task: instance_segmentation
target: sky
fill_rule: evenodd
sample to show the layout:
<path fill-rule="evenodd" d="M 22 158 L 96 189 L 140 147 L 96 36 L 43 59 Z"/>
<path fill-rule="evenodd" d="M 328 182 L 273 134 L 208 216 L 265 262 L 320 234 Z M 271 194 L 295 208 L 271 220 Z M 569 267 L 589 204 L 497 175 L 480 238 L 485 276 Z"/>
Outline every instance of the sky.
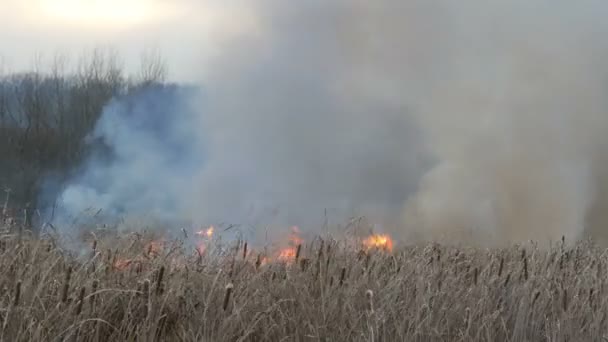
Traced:
<path fill-rule="evenodd" d="M 55 54 L 60 53 L 74 58 L 97 47 L 114 49 L 119 53 L 129 71 L 135 70 L 143 51 L 154 49 L 160 51 L 169 66 L 169 77 L 175 81 L 198 81 L 204 71 L 205 60 L 216 54 L 222 41 L 229 35 L 251 27 L 251 19 L 244 6 L 232 6 L 215 0 L 32 0 L 0 0 L 0 57 L 6 70 L 19 71 L 32 69 L 36 59 L 50 60 Z M 197 67 L 197 73 L 192 72 L 193 65 Z"/>

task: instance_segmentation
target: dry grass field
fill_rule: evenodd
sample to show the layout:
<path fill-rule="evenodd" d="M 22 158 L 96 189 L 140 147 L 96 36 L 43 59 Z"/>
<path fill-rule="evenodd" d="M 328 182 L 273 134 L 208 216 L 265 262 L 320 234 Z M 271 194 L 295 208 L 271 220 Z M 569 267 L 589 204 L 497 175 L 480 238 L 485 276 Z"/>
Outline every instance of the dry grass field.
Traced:
<path fill-rule="evenodd" d="M 161 240 L 152 234 L 84 234 L 85 249 L 76 252 L 63 249 L 54 237 L 34 238 L 14 229 L 4 231 L 0 245 L 0 332 L 2 341 L 599 341 L 606 332 L 608 305 L 606 293 L 607 254 L 589 242 L 567 247 L 560 243 L 544 250 L 530 245 L 499 249 L 462 248 L 441 246 L 390 246 L 380 238 L 359 242 L 335 240 L 326 237 L 308 241 L 292 239 L 282 251 L 255 250 L 241 241 L 227 244 L 211 240 L 211 232 L 201 231 L 201 246 L 194 248 L 179 239 Z"/>

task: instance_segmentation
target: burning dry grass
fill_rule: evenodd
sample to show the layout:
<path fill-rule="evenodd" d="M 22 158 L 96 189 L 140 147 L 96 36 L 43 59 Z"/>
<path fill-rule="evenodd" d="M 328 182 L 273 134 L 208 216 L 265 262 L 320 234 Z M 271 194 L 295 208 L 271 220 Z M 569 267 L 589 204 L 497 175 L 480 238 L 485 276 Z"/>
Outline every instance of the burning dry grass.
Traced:
<path fill-rule="evenodd" d="M 141 235 L 99 238 L 91 240 L 85 257 L 72 257 L 49 239 L 23 238 L 22 243 L 8 233 L 0 241 L 0 333 L 4 341 L 304 341 L 481 341 L 600 340 L 607 331 L 606 268 L 608 258 L 605 252 L 589 243 L 582 243 L 571 249 L 559 244 L 548 250 L 542 250 L 532 245 L 493 250 L 459 248 L 436 245 L 388 248 L 383 244 L 354 249 L 332 239 L 296 240 L 296 253 L 284 260 L 253 249 L 242 241 L 229 245 L 207 244 L 203 254 L 177 240 L 160 242 Z"/>

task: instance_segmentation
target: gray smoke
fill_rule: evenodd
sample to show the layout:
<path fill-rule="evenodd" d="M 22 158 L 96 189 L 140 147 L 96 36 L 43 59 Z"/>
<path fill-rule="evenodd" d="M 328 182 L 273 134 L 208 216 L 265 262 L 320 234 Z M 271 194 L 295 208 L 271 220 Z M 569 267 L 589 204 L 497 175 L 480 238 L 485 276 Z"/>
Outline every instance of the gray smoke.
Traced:
<path fill-rule="evenodd" d="M 320 226 L 326 209 L 337 221 L 356 215 L 366 216 L 404 239 L 457 239 L 487 243 L 581 237 L 585 231 L 601 236 L 601 228 L 606 222 L 608 161 L 603 152 L 608 142 L 603 132 L 608 128 L 606 45 L 602 37 L 608 30 L 608 23 L 603 19 L 608 6 L 600 1 L 426 1 L 312 1 L 298 3 L 270 1 L 258 6 L 244 1 L 255 19 L 251 29 L 221 43 L 221 52 L 209 65 L 201 83 L 204 96 L 195 96 L 194 115 L 177 116 L 181 106 L 163 106 L 167 97 L 154 95 L 127 99 L 144 109 L 165 108 L 162 134 L 149 136 L 147 127 L 125 125 L 118 129 L 107 124 L 133 113 L 118 102 L 110 105 L 96 130 L 97 136 L 106 140 L 118 158 L 93 159 L 63 195 L 65 208 L 73 212 L 77 204 L 123 209 L 131 214 L 146 214 L 209 223 L 221 221 L 258 225 L 298 225 L 310 230 Z M 164 138 L 182 136 L 188 153 L 180 154 Z M 173 94 L 172 101 L 192 103 L 191 97 Z"/>

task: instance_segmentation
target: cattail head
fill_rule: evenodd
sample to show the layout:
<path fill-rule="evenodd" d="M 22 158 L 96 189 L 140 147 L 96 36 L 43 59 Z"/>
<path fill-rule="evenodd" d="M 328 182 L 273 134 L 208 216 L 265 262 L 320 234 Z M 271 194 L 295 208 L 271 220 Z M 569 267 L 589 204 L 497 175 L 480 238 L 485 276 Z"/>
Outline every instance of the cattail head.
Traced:
<path fill-rule="evenodd" d="M 156 294 L 158 295 L 162 294 L 163 290 L 163 286 L 162 283 L 164 275 L 165 269 L 164 265 L 160 267 L 158 274 L 156 288 Z"/>
<path fill-rule="evenodd" d="M 374 306 L 373 299 L 374 295 L 373 291 L 368 289 L 366 292 L 367 302 L 367 308 L 370 313 L 373 313 L 374 311 Z"/>
<path fill-rule="evenodd" d="M 16 284 L 15 287 L 15 294 L 14 298 L 13 303 L 14 306 L 18 306 L 20 301 L 21 289 L 21 287 L 22 283 L 20 279 Z"/>
<path fill-rule="evenodd" d="M 75 314 L 78 315 L 81 313 L 85 295 L 86 289 L 84 286 L 82 286 L 79 293 L 77 305 L 75 309 Z"/>
<path fill-rule="evenodd" d="M 68 296 L 68 292 L 70 284 L 70 280 L 72 271 L 72 267 L 70 266 L 69 266 L 66 272 L 64 282 L 62 293 L 61 301 L 64 303 L 67 302 Z"/>
<path fill-rule="evenodd" d="M 298 244 L 296 248 L 295 258 L 295 262 L 297 263 L 300 256 L 301 250 L 301 246 L 302 248 L 301 244 Z"/>
<path fill-rule="evenodd" d="M 231 294 L 233 290 L 234 285 L 231 283 L 230 283 L 226 286 L 225 290 L 225 294 L 223 304 L 223 310 L 226 311 L 228 307 L 230 300 Z"/>
<path fill-rule="evenodd" d="M 479 271 L 477 267 L 475 267 L 474 270 L 474 285 L 477 285 L 478 281 L 478 275 Z"/>
<path fill-rule="evenodd" d="M 504 267 L 504 257 L 501 257 L 500 264 L 499 263 L 498 277 L 501 277 L 502 275 L 502 274 Z"/>
<path fill-rule="evenodd" d="M 149 279 L 145 279 L 143 283 L 143 290 L 142 290 L 144 298 L 148 298 L 150 294 L 150 281 Z"/>
<path fill-rule="evenodd" d="M 262 256 L 263 255 L 259 254 L 258 253 L 257 258 L 255 265 L 256 270 L 258 270 L 260 267 L 262 263 Z"/>
<path fill-rule="evenodd" d="M 341 270 L 340 278 L 339 281 L 339 285 L 342 286 L 345 278 L 346 273 L 346 269 L 344 266 Z"/>

